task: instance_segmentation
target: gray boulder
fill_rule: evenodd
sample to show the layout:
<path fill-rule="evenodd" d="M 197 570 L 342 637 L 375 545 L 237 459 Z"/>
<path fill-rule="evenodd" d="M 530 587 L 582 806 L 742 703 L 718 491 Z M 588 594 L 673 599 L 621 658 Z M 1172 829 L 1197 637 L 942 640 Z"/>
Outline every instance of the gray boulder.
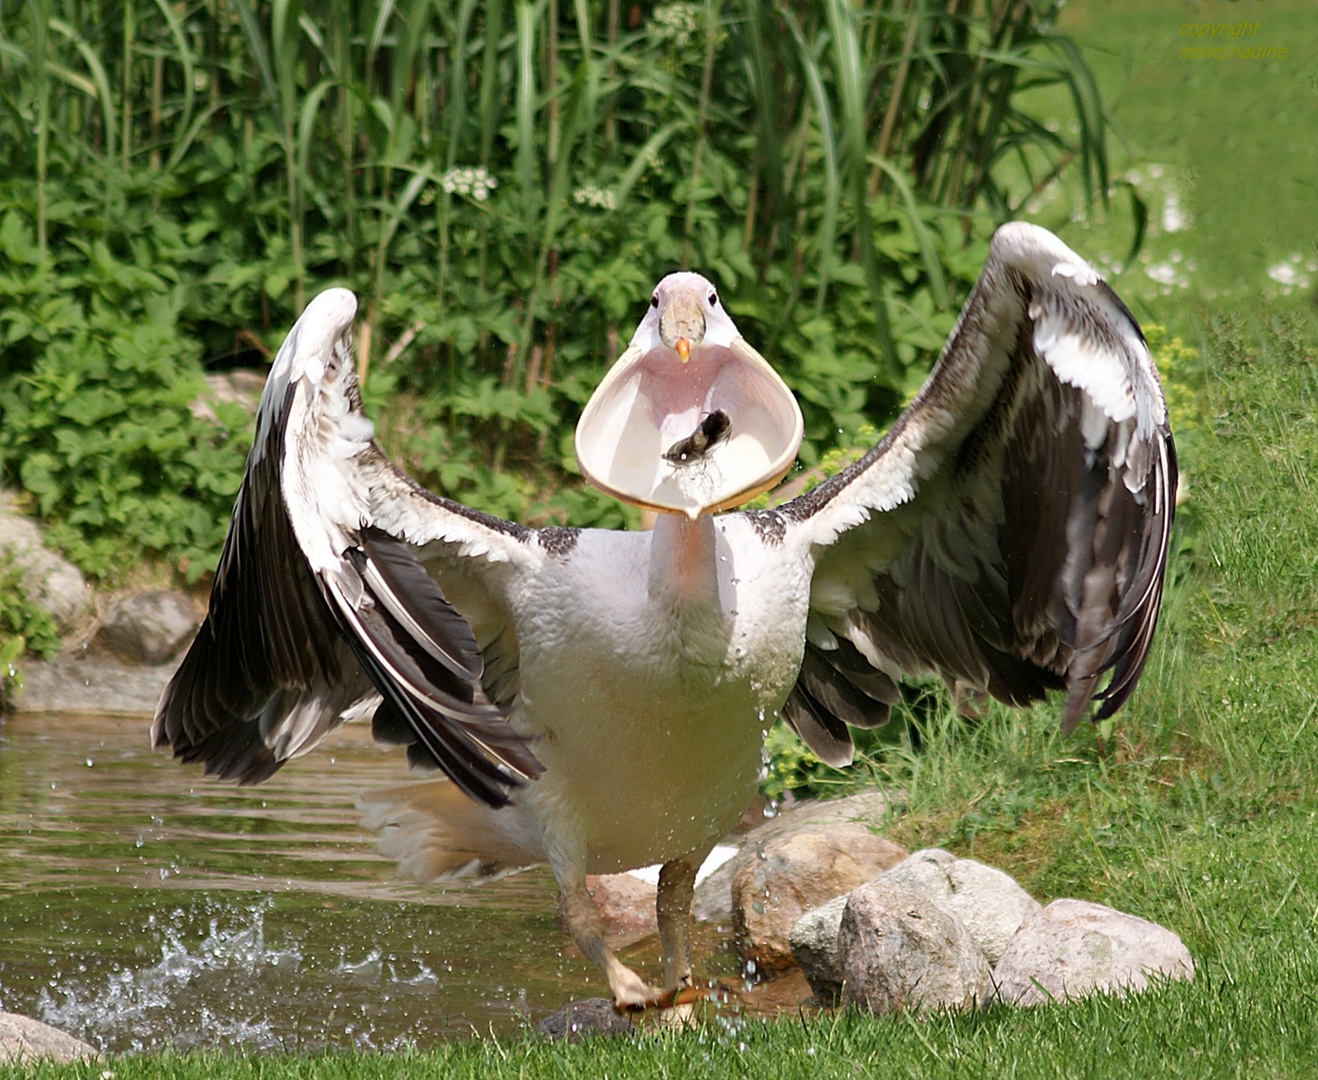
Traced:
<path fill-rule="evenodd" d="M 928 894 L 945 909 L 959 917 L 992 965 L 998 961 L 1016 930 L 1027 917 L 1041 910 L 1041 904 L 1030 896 L 1006 873 L 972 859 L 960 858 L 943 849 L 926 849 L 917 852 L 884 874 L 884 880 Z"/>
<path fill-rule="evenodd" d="M 794 924 L 789 933 L 789 943 L 793 957 L 807 980 L 817 1003 L 830 1006 L 840 1000 L 843 988 L 839 950 L 839 935 L 842 918 L 849 900 L 849 894 L 845 894 L 807 912 Z"/>
<path fill-rule="evenodd" d="M 1122 994 L 1145 989 L 1150 972 L 1177 979 L 1191 979 L 1195 970 L 1192 958 L 1177 935 L 1162 926 L 1102 905 L 1073 899 L 1056 900 L 1026 920 L 1013 937 L 993 972 L 993 989 L 989 999 L 1024 1006 L 1103 992 Z"/>
<path fill-rule="evenodd" d="M 13 1063 L 22 1065 L 44 1059 L 62 1064 L 99 1058 L 99 1053 L 94 1047 L 54 1027 L 22 1015 L 0 1011 L 0 1064 Z"/>
<path fill-rule="evenodd" d="M 31 659 L 25 660 L 22 667 L 23 687 L 15 702 L 15 710 L 23 712 L 62 711 L 146 715 L 152 715 L 164 689 L 180 661 L 178 657 L 162 666 L 127 665 L 110 656 L 80 650 L 74 653 L 62 653 L 49 662 Z"/>
<path fill-rule="evenodd" d="M 906 1010 L 927 1011 L 960 1011 L 976 1007 L 989 985 L 991 969 L 982 951 L 959 918 L 945 910 L 929 895 L 888 882 L 882 877 L 853 889 L 843 913 L 838 934 L 839 965 L 847 1001 L 878 1013 Z"/>
<path fill-rule="evenodd" d="M 36 524 L 18 512 L 9 493 L 0 491 L 0 564 L 8 560 L 22 573 L 24 590 L 31 603 L 49 612 L 60 630 L 66 631 L 89 612 L 91 601 L 91 593 L 79 570 L 60 556 L 44 547 Z"/>
<path fill-rule="evenodd" d="M 132 595 L 116 603 L 103 621 L 96 640 L 121 657 L 132 662 L 158 666 L 173 657 L 185 643 L 190 640 L 201 620 L 188 595 L 176 590 L 153 590 Z"/>

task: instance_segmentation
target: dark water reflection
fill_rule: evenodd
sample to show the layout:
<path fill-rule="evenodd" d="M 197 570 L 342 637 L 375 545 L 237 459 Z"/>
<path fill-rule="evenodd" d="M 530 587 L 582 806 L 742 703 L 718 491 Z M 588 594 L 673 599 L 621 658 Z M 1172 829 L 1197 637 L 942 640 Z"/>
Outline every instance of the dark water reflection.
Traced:
<path fill-rule="evenodd" d="M 0 1008 L 42 1018 L 112 1053 L 174 1046 L 306 1049 L 327 1046 L 383 1049 L 468 1035 L 474 1030 L 514 1031 L 575 997 L 601 994 L 603 982 L 580 957 L 562 955 L 566 942 L 554 917 L 556 890 L 547 870 L 534 870 L 481 886 L 442 891 L 400 882 L 359 825 L 355 804 L 360 791 L 406 780 L 401 755 L 375 747 L 363 727 L 350 725 L 259 788 L 243 789 L 207 780 L 148 747 L 144 718 L 19 714 L 0 727 Z"/>

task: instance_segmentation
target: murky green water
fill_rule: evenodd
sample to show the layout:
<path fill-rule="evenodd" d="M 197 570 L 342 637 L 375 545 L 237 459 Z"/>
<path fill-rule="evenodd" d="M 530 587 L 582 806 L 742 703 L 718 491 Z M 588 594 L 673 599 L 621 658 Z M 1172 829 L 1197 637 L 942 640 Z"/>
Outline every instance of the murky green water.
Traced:
<path fill-rule="evenodd" d="M 521 1027 L 574 998 L 602 994 L 603 981 L 581 957 L 563 955 L 568 943 L 554 919 L 556 889 L 547 870 L 535 870 L 483 885 L 442 891 L 401 882 L 358 823 L 357 793 L 406 780 L 401 754 L 376 748 L 363 727 L 350 725 L 260 787 L 245 789 L 211 781 L 149 748 L 145 718 L 19 714 L 0 726 L 0 1008 L 42 1018 L 112 1053 L 175 1046 L 304 1049 L 328 1046 L 382 1049 Z"/>

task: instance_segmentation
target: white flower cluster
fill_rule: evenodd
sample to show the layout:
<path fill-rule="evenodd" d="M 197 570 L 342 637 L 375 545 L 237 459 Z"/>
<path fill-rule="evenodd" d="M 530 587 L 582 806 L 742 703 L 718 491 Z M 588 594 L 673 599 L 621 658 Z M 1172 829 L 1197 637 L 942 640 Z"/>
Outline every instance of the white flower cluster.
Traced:
<path fill-rule="evenodd" d="M 1294 253 L 1287 259 L 1266 268 L 1266 274 L 1271 280 L 1281 286 L 1282 295 L 1289 295 L 1297 289 L 1308 290 L 1312 283 L 1311 275 L 1318 271 L 1318 259 L 1309 259 L 1306 263 L 1300 253 Z"/>
<path fill-rule="evenodd" d="M 1145 264 L 1144 272 L 1147 277 L 1161 286 L 1161 295 L 1170 295 L 1174 289 L 1185 289 L 1190 287 L 1190 274 L 1198 270 L 1194 259 L 1184 260 L 1181 251 L 1173 250 L 1165 261 L 1153 262 L 1141 255 L 1141 262 Z"/>
<path fill-rule="evenodd" d="M 613 190 L 599 187 L 593 184 L 589 184 L 574 191 L 573 198 L 578 205 L 587 205 L 602 209 L 611 210 L 616 207 L 616 198 Z"/>
<path fill-rule="evenodd" d="M 653 12 L 650 25 L 650 32 L 657 41 L 671 40 L 678 49 L 684 48 L 700 27 L 701 7 L 693 3 L 676 2 L 657 7 Z"/>
<path fill-rule="evenodd" d="M 440 179 L 440 185 L 446 193 L 469 196 L 478 201 L 484 201 L 497 185 L 497 181 L 482 167 L 455 167 L 445 172 Z"/>

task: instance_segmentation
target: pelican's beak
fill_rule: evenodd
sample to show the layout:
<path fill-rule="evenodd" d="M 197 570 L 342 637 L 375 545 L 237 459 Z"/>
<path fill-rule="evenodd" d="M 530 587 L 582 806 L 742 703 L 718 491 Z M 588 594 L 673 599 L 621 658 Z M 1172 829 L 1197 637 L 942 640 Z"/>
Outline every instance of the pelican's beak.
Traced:
<path fill-rule="evenodd" d="M 738 506 L 778 483 L 792 466 L 803 435 L 803 417 L 792 393 L 763 357 L 736 333 L 732 328 L 726 344 L 717 343 L 699 327 L 698 333 L 663 333 L 650 349 L 634 341 L 613 366 L 586 405 L 576 429 L 575 453 L 585 478 L 601 490 L 643 509 L 696 516 Z"/>

